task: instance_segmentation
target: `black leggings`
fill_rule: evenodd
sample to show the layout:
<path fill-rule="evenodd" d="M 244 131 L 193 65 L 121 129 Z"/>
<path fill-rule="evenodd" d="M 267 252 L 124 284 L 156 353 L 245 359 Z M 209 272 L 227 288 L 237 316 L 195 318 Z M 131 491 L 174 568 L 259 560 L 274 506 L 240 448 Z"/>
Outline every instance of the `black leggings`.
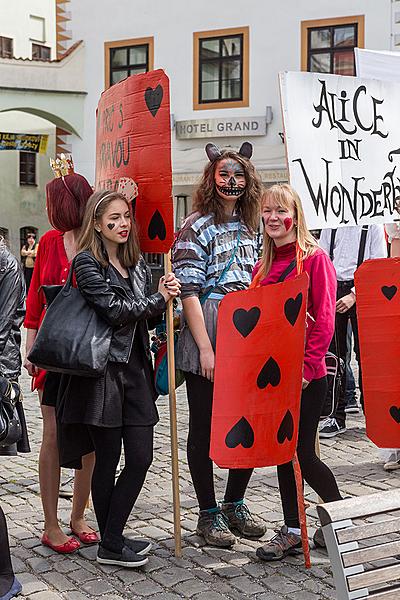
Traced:
<path fill-rule="evenodd" d="M 213 464 L 209 456 L 211 425 L 213 390 L 213 383 L 201 376 L 187 372 L 185 374 L 189 407 L 189 430 L 187 444 L 187 451 L 188 463 L 200 510 L 213 508 L 217 506 L 214 487 Z M 232 469 L 229 473 L 224 499 L 225 502 L 234 502 L 243 498 L 253 470 L 249 469 Z"/>
<path fill-rule="evenodd" d="M 116 552 L 121 552 L 123 547 L 123 530 L 143 485 L 148 470 L 152 462 L 153 456 L 153 426 L 144 427 L 128 426 L 120 428 L 110 428 L 90 426 L 89 431 L 95 449 L 96 461 L 92 479 L 92 497 L 103 546 L 107 549 Z M 125 464 L 116 482 L 115 477 L 116 471 L 121 454 L 122 439 L 124 444 Z"/>
<path fill-rule="evenodd" d="M 4 596 L 8 593 L 12 586 L 14 578 L 14 575 L 11 561 L 8 537 L 7 528 L 4 512 L 0 506 L 0 597 Z"/>
<path fill-rule="evenodd" d="M 325 503 L 342 499 L 332 471 L 317 457 L 315 450 L 315 441 L 319 420 L 327 390 L 327 381 L 325 377 L 317 380 L 313 380 L 302 393 L 301 400 L 299 431 L 297 449 L 297 454 L 303 477 L 305 480 Z M 295 478 L 292 463 L 290 462 L 283 465 L 278 466 L 278 478 L 285 523 L 288 527 L 299 528 L 299 523 Z"/>

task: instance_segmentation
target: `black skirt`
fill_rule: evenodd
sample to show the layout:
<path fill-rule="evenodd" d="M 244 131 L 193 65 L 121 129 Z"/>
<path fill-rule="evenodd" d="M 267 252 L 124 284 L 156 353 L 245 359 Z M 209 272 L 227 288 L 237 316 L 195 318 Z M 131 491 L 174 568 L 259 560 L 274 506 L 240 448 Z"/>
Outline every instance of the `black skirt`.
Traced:
<path fill-rule="evenodd" d="M 57 403 L 58 393 L 62 375 L 60 373 L 52 372 L 47 371 L 44 385 L 41 404 L 45 406 L 50 406 L 55 407 Z"/>

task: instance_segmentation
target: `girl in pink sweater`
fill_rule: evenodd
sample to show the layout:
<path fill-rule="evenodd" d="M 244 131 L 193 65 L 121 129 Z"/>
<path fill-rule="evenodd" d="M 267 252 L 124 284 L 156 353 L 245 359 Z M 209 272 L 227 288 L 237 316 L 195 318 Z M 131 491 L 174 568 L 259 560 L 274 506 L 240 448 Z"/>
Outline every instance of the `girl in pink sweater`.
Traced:
<path fill-rule="evenodd" d="M 297 452 L 303 476 L 307 482 L 325 502 L 341 499 L 335 479 L 331 471 L 315 454 L 315 440 L 319 421 L 327 390 L 325 356 L 334 333 L 336 293 L 336 275 L 330 258 L 319 246 L 307 228 L 300 199 L 295 190 L 285 183 L 272 186 L 266 191 L 262 200 L 262 216 L 264 224 L 263 256 L 254 269 L 252 287 L 277 283 L 284 273 L 286 279 L 294 278 L 298 272 L 305 271 L 309 276 L 309 284 L 306 339 L 304 360 L 303 381 Z M 300 529 L 295 481 L 292 463 L 278 466 L 278 477 L 285 524 L 271 540 L 257 550 L 257 556 L 263 560 L 279 560 L 290 554 L 296 554 L 301 547 Z M 320 547 L 325 545 L 322 530 L 317 528 L 313 542 Z"/>

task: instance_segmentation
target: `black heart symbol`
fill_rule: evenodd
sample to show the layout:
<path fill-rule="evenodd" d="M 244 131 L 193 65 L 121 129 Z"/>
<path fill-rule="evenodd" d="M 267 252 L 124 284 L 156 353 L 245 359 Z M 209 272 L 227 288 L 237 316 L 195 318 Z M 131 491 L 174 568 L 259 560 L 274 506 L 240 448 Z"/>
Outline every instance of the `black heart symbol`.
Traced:
<path fill-rule="evenodd" d="M 285 303 L 284 307 L 284 311 L 286 318 L 293 327 L 295 324 L 301 308 L 303 299 L 303 294 L 299 293 L 296 298 L 289 298 Z"/>
<path fill-rule="evenodd" d="M 163 97 L 163 87 L 159 84 L 154 90 L 149 86 L 145 91 L 145 101 L 148 109 L 154 117 L 155 117 L 160 107 Z"/>
<path fill-rule="evenodd" d="M 294 431 L 294 423 L 292 415 L 288 409 L 280 425 L 277 435 L 277 439 L 279 444 L 283 444 L 285 440 L 291 441 L 293 437 Z"/>
<path fill-rule="evenodd" d="M 396 407 L 397 406 L 392 406 L 389 411 L 391 416 L 396 422 L 396 423 L 400 424 L 400 408 Z"/>
<path fill-rule="evenodd" d="M 261 312 L 258 307 L 254 307 L 248 310 L 240 308 L 236 310 L 233 315 L 233 322 L 236 328 L 243 337 L 247 337 L 255 327 L 257 325 Z"/>
<path fill-rule="evenodd" d="M 381 290 L 383 294 L 389 301 L 394 297 L 397 292 L 398 291 L 396 286 L 394 285 L 390 286 L 382 286 Z"/>
<path fill-rule="evenodd" d="M 281 378 L 281 374 L 279 366 L 275 360 L 271 356 L 265 364 L 261 370 L 258 376 L 257 381 L 257 386 L 261 389 L 265 389 L 269 383 L 275 388 L 280 382 Z"/>
<path fill-rule="evenodd" d="M 228 433 L 225 439 L 225 443 L 227 447 L 231 448 L 235 448 L 240 445 L 245 448 L 251 448 L 254 443 L 254 432 L 250 424 L 245 417 L 242 417 L 232 428 Z"/>
<path fill-rule="evenodd" d="M 148 235 L 151 240 L 154 240 L 157 236 L 160 240 L 164 240 L 166 237 L 166 227 L 163 219 L 160 213 L 157 209 L 154 213 L 149 224 L 148 231 Z"/>

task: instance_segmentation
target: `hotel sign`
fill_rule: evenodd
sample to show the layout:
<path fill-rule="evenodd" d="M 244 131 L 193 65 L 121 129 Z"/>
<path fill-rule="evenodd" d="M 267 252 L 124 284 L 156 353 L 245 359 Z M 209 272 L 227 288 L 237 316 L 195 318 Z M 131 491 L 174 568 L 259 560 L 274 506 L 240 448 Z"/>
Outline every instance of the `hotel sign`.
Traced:
<path fill-rule="evenodd" d="M 175 123 L 177 139 L 210 138 L 219 137 L 236 137 L 265 136 L 267 131 L 266 116 L 262 117 L 247 117 L 225 118 L 205 119 L 178 121 Z"/>

